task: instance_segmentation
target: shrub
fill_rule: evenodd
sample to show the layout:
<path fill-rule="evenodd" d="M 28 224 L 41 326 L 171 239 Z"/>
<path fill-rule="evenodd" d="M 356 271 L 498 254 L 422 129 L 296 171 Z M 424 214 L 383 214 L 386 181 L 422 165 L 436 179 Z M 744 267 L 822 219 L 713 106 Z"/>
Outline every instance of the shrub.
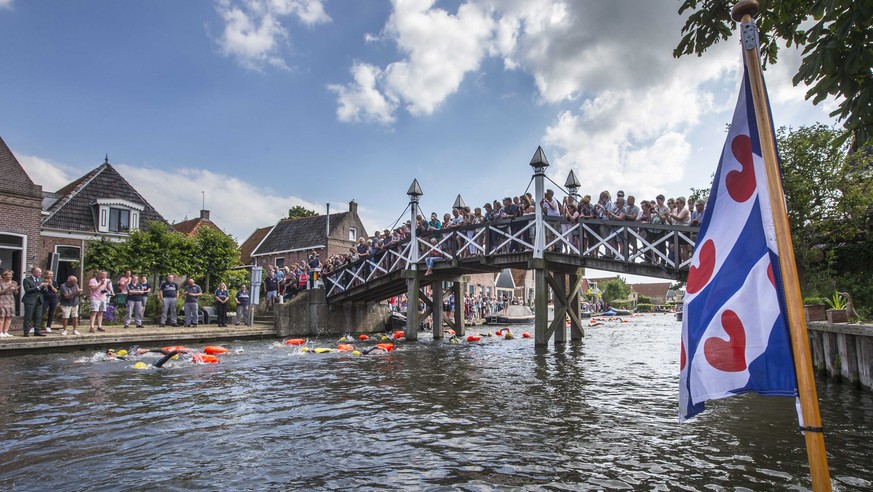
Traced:
<path fill-rule="evenodd" d="M 638 303 L 637 306 L 637 312 L 643 312 L 645 313 L 652 312 L 654 305 L 650 303 Z"/>
<path fill-rule="evenodd" d="M 803 299 L 803 305 L 822 305 L 826 304 L 826 299 L 822 297 L 818 296 L 808 296 Z"/>
<path fill-rule="evenodd" d="M 638 300 L 638 305 L 643 304 L 649 304 L 653 303 L 651 297 L 644 295 L 640 294 L 638 297 L 637 302 Z"/>

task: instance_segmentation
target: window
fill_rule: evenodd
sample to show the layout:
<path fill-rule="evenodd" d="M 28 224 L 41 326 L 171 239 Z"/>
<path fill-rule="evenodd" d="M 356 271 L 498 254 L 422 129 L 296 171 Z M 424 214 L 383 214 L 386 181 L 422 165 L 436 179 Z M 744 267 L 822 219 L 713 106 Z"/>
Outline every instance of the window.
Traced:
<path fill-rule="evenodd" d="M 56 253 L 58 253 L 60 261 L 80 261 L 80 247 L 64 246 L 56 246 Z"/>
<path fill-rule="evenodd" d="M 275 266 L 281 269 L 284 268 L 285 262 L 285 258 L 283 257 L 279 257 L 275 259 Z"/>
<path fill-rule="evenodd" d="M 354 227 L 349 227 L 349 240 L 352 241 L 357 241 L 357 229 Z"/>
<path fill-rule="evenodd" d="M 108 227 L 110 232 L 128 232 L 130 229 L 130 211 L 116 208 L 110 208 L 109 213 L 109 222 Z"/>

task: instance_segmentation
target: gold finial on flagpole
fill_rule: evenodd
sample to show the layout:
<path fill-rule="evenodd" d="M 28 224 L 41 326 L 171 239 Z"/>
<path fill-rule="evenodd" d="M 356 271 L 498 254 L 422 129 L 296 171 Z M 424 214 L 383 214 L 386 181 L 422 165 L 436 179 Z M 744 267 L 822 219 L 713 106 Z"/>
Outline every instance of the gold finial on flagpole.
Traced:
<path fill-rule="evenodd" d="M 744 22 L 743 17 L 748 14 L 752 19 L 759 12 L 759 2 L 756 0 L 743 0 L 734 5 L 734 6 L 731 10 L 731 17 L 736 22 Z"/>

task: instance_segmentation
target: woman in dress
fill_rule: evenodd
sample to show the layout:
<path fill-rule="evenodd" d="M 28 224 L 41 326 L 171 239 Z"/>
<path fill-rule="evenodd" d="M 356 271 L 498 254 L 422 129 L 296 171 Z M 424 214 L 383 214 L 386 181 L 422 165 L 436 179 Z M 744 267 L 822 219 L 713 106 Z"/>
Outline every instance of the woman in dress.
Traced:
<path fill-rule="evenodd" d="M 19 284 L 12 280 L 13 272 L 7 269 L 3 271 L 0 277 L 0 337 L 14 337 L 9 332 L 10 325 L 15 314 L 15 300 L 14 296 L 19 292 L 20 288 Z"/>

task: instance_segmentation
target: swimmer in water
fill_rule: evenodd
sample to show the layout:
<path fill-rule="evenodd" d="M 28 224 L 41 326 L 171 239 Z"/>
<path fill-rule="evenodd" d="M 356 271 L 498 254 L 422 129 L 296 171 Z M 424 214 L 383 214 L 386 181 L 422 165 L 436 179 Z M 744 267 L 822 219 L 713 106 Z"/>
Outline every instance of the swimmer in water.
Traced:
<path fill-rule="evenodd" d="M 168 350 L 164 348 L 151 349 L 134 346 L 129 351 L 122 349 L 117 352 L 113 349 L 109 349 L 105 352 L 105 356 L 109 359 L 118 360 L 130 360 L 132 356 L 139 356 L 147 353 L 154 352 L 163 354 L 164 356 L 152 364 L 155 367 L 161 367 L 169 360 L 180 353 L 191 354 L 197 353 L 195 350 L 182 347 L 174 347 L 174 350 Z"/>

